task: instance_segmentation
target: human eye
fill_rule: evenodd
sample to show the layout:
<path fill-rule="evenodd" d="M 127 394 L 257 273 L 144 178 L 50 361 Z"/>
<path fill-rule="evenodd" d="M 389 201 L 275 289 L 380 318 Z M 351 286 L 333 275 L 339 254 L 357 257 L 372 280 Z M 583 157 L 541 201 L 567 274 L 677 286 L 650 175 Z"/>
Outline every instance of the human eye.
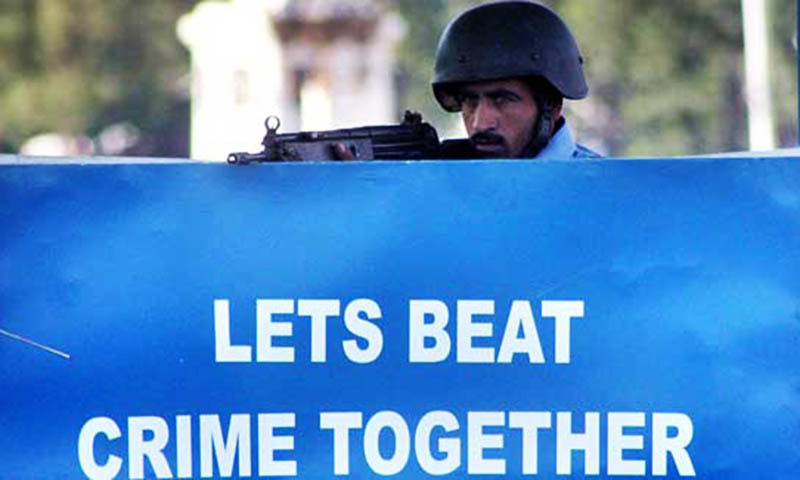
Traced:
<path fill-rule="evenodd" d="M 495 104 L 499 107 L 507 105 L 518 101 L 518 97 L 514 94 L 510 92 L 502 92 L 495 95 L 493 99 Z"/>
<path fill-rule="evenodd" d="M 459 103 L 462 107 L 473 108 L 477 105 L 479 96 L 470 92 L 461 92 L 458 96 Z"/>

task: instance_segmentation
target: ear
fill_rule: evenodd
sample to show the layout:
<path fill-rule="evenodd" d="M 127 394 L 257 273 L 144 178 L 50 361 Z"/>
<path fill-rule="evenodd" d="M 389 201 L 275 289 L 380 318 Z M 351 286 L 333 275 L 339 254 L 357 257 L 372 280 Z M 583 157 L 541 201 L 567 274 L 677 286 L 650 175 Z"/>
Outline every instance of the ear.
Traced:
<path fill-rule="evenodd" d="M 562 115 L 563 106 L 563 102 L 556 102 L 558 103 L 554 105 L 552 109 L 552 117 L 554 121 L 555 122 L 556 122 L 561 119 Z"/>
<path fill-rule="evenodd" d="M 563 101 L 559 101 L 553 106 L 551 111 L 552 125 L 550 134 L 553 135 L 560 124 L 562 116 L 563 105 Z"/>

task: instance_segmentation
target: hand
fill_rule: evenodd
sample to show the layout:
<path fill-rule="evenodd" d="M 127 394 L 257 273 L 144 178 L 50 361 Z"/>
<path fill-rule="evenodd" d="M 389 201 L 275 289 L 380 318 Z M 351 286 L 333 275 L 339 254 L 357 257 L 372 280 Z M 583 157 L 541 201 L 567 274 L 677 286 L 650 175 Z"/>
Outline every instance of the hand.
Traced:
<path fill-rule="evenodd" d="M 341 161 L 351 161 L 356 160 L 356 154 L 343 143 L 336 143 L 332 145 L 333 154 L 335 158 Z"/>

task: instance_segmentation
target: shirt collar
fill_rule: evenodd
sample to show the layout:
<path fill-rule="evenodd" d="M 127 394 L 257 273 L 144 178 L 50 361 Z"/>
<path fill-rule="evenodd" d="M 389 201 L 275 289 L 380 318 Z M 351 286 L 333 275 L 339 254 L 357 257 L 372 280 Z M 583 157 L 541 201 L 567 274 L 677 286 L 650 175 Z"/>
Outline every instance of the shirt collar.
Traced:
<path fill-rule="evenodd" d="M 538 159 L 568 159 L 573 157 L 576 147 L 569 125 L 565 117 L 564 122 L 552 137 L 548 143 L 539 153 L 535 158 Z"/>

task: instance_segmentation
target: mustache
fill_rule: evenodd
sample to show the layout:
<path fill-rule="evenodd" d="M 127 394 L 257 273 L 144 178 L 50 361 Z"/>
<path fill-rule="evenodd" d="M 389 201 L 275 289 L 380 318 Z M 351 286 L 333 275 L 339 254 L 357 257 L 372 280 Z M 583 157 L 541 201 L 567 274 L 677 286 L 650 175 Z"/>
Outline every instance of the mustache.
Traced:
<path fill-rule="evenodd" d="M 490 132 L 483 131 L 485 132 L 478 132 L 474 134 L 470 137 L 470 142 L 474 145 L 495 145 L 502 144 L 505 140 L 503 136 Z"/>

